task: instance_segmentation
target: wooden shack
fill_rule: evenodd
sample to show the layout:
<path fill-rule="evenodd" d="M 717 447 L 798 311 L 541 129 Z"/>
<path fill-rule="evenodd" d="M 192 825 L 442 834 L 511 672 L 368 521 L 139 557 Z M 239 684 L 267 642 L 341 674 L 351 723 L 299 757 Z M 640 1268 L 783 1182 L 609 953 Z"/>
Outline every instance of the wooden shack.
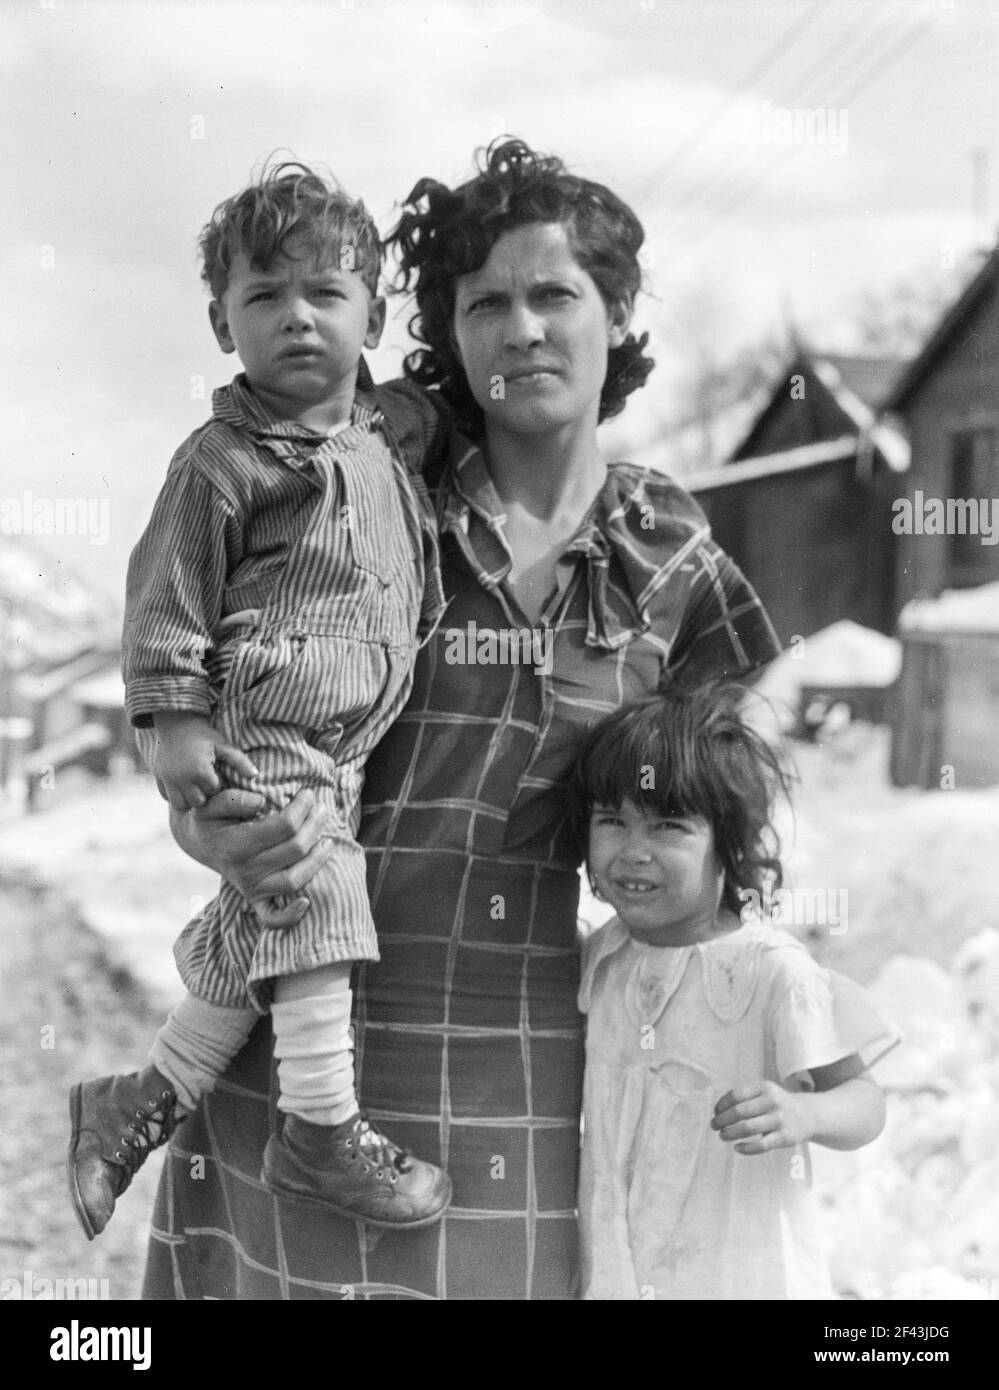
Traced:
<path fill-rule="evenodd" d="M 945 589 L 965 589 L 999 580 L 999 247 L 988 254 L 976 274 L 930 334 L 923 347 L 886 397 L 883 408 L 903 420 L 910 444 L 911 462 L 892 522 L 898 530 L 898 590 L 901 601 L 939 596 Z"/>
<path fill-rule="evenodd" d="M 884 409 L 903 422 L 910 443 L 911 467 L 896 502 L 893 524 L 899 534 L 897 588 L 906 603 L 898 630 L 903 642 L 903 667 L 895 704 L 891 772 L 895 784 L 934 787 L 990 785 L 999 782 L 999 383 L 999 247 L 985 255 L 976 273 L 943 316 L 885 400 Z"/>
<path fill-rule="evenodd" d="M 893 784 L 941 790 L 999 785 L 999 582 L 970 589 L 946 591 L 939 599 L 914 600 L 903 610 L 898 627 L 902 643 L 902 671 L 895 695 L 890 770 Z"/>
<path fill-rule="evenodd" d="M 706 512 L 716 539 L 735 558 L 759 593 L 783 642 L 814 633 L 844 619 L 888 634 L 897 616 L 895 537 L 891 528 L 891 507 L 908 464 L 908 451 L 900 432 L 878 420 L 878 410 L 900 368 L 898 361 L 817 354 L 799 345 L 746 436 L 723 465 L 690 478 L 687 484 Z"/>

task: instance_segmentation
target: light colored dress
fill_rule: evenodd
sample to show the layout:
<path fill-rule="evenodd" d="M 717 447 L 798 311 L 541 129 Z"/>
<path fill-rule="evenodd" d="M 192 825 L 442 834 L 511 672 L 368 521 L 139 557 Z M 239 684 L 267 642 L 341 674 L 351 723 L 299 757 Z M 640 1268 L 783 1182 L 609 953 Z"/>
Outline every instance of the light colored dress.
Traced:
<path fill-rule="evenodd" d="M 716 1102 L 729 1090 L 769 1079 L 793 1090 L 813 1089 L 809 1072 L 857 1052 L 866 1063 L 897 1041 L 854 984 L 819 967 L 793 936 L 759 924 L 749 924 L 707 943 L 678 947 L 651 947 L 634 941 L 615 917 L 586 941 L 579 1007 L 588 1015 L 584 1096 L 584 1135 L 579 1207 L 585 1298 L 598 1299 L 818 1299 L 832 1296 L 812 1198 L 808 1145 L 757 1155 L 740 1154 L 709 1127 Z"/>

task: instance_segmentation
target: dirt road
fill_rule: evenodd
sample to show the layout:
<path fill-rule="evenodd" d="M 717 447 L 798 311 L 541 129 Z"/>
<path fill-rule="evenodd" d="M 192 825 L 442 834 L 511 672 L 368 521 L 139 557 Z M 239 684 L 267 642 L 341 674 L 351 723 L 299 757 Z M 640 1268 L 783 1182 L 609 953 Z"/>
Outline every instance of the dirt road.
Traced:
<path fill-rule="evenodd" d="M 91 1244 L 79 1228 L 66 1191 L 65 1156 L 68 1139 L 68 1089 L 75 1080 L 141 1067 L 158 1019 L 133 981 L 110 967 L 98 941 L 63 897 L 24 874 L 5 873 L 0 888 L 0 977 L 3 999 L 0 1026 L 0 1298 L 49 1297 L 71 1288 L 75 1297 L 133 1299 L 140 1293 L 147 1223 L 152 1207 L 161 1154 L 154 1155 L 134 1180 L 105 1232 Z"/>

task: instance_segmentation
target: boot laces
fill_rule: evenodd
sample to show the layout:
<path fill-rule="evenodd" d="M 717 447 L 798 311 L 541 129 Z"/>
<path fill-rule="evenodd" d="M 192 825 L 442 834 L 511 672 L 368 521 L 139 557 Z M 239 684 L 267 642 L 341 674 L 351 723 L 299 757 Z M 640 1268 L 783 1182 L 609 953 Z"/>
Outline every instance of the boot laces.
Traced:
<path fill-rule="evenodd" d="M 124 1166 L 127 1172 L 126 1182 L 130 1181 L 151 1151 L 167 1141 L 176 1128 L 178 1122 L 175 1112 L 177 1098 L 172 1092 L 164 1091 L 160 1096 L 152 1098 L 136 1110 L 134 1119 L 130 1122 L 120 1140 L 121 1146 L 115 1153 L 115 1159 Z"/>
<path fill-rule="evenodd" d="M 358 1146 L 364 1153 L 366 1159 L 378 1168 L 392 1168 L 403 1173 L 410 1171 L 412 1164 L 412 1156 L 409 1150 L 400 1147 L 371 1125 L 366 1115 L 362 1113 L 355 1133 Z"/>

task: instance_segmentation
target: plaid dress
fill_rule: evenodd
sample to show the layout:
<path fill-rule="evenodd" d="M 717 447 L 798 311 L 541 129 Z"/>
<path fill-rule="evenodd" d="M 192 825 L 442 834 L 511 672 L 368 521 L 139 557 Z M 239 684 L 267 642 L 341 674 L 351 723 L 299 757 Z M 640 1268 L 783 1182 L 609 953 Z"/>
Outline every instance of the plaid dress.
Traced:
<path fill-rule="evenodd" d="M 578 1010 L 577 855 L 565 817 L 565 787 L 584 728 L 620 704 L 670 685 L 745 672 L 775 656 L 778 644 L 758 598 L 734 563 L 713 543 L 698 504 L 667 478 L 627 464 L 611 465 L 603 488 L 559 561 L 557 585 L 542 615 L 537 645 L 492 642 L 491 637 L 528 628 L 506 583 L 512 562 L 502 534 L 502 507 L 478 449 L 456 438 L 449 463 L 434 477 L 448 612 L 417 660 L 414 689 L 404 712 L 368 761 L 361 833 L 382 961 L 360 969 L 355 1034 L 359 1095 L 372 1116 L 393 1138 L 448 1169 L 455 1184 L 454 1204 L 440 1224 L 425 1230 L 376 1233 L 308 1204 L 274 1198 L 259 1180 L 275 1099 L 270 1023 L 264 1019 L 217 1089 L 174 1136 L 155 1210 L 143 1296 L 156 1299 L 569 1299 L 579 1296 L 576 1204 L 583 1041 Z M 529 660 L 545 650 L 551 663 Z"/>

